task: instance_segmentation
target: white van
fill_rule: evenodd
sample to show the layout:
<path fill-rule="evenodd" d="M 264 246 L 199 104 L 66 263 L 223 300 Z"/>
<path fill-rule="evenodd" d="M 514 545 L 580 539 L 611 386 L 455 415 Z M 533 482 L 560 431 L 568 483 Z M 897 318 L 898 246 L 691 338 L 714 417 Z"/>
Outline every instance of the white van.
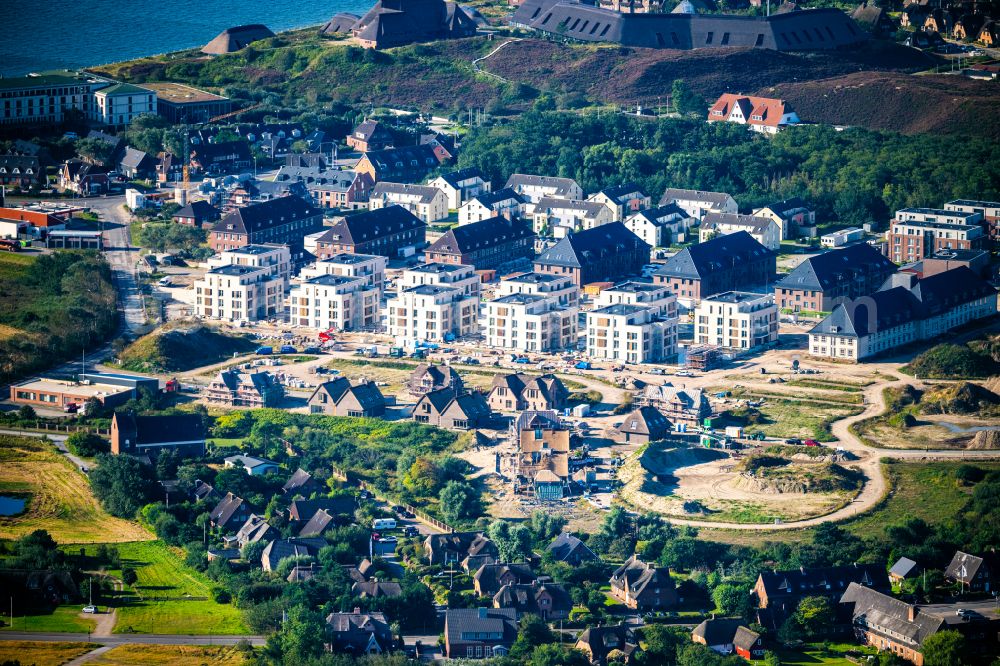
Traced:
<path fill-rule="evenodd" d="M 396 529 L 396 519 L 386 518 L 384 519 L 377 519 L 373 521 L 372 528 L 377 530 L 384 529 Z"/>

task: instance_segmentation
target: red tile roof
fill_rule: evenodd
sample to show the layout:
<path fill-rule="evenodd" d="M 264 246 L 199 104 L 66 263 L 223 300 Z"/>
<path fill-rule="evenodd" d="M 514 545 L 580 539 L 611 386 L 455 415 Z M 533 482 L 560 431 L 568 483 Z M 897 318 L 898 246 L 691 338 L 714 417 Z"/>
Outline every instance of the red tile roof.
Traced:
<path fill-rule="evenodd" d="M 752 96 L 747 96 L 728 93 L 722 95 L 710 109 L 708 116 L 708 121 L 724 121 L 728 120 L 734 106 L 739 105 L 748 124 L 777 127 L 785 114 L 793 112 L 791 106 L 783 100 Z"/>

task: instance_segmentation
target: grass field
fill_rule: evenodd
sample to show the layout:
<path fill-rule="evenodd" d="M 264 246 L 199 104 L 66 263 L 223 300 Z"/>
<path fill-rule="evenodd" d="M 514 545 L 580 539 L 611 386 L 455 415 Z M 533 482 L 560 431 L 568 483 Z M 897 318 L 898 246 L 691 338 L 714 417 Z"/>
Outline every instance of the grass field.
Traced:
<path fill-rule="evenodd" d="M 765 419 L 765 423 L 748 427 L 747 432 L 763 431 L 768 437 L 783 438 L 811 438 L 821 441 L 833 441 L 830 426 L 833 422 L 861 412 L 862 407 L 854 405 L 804 401 L 783 399 L 769 396 L 759 410 Z"/>
<path fill-rule="evenodd" d="M 14 641 L 7 642 L 0 642 L 0 663 L 8 661 L 15 661 L 25 665 L 33 664 L 35 666 L 59 666 L 96 648 L 96 644 L 69 642 L 64 643 L 54 642 Z"/>
<path fill-rule="evenodd" d="M 862 655 L 874 655 L 878 653 L 872 648 L 850 643 L 831 643 L 829 644 L 808 644 L 798 649 L 779 649 L 777 653 L 783 666 L 853 666 L 859 663 L 848 658 L 849 654 L 856 658 Z"/>
<path fill-rule="evenodd" d="M 83 604 L 59 606 L 51 612 L 30 611 L 26 614 L 22 614 L 15 603 L 15 618 L 12 626 L 4 626 L 1 630 L 51 632 L 84 633 L 92 630 L 96 625 L 96 621 L 87 617 L 80 617 Z"/>
<path fill-rule="evenodd" d="M 216 603 L 211 598 L 211 581 L 202 574 L 186 566 L 182 561 L 179 550 L 172 549 L 158 540 L 117 544 L 123 565 L 135 568 L 138 578 L 134 590 L 130 588 L 116 603 L 118 616 L 115 633 L 135 632 L 169 634 L 238 634 L 248 632 L 240 612 L 233 605 Z M 111 572 L 117 576 L 121 572 Z"/>
<path fill-rule="evenodd" d="M 206 663 L 215 666 L 239 666 L 245 663 L 247 654 L 234 646 L 221 647 L 217 646 L 203 646 L 123 645 L 115 648 L 89 661 L 93 666 L 134 666 L 138 665 L 151 666 L 201 666 Z"/>
<path fill-rule="evenodd" d="M 30 495 L 25 512 L 15 517 L 0 517 L 0 539 L 13 539 L 37 529 L 44 529 L 59 543 L 83 543 L 137 541 L 154 538 L 144 528 L 132 522 L 113 517 L 104 512 L 92 494 L 86 478 L 67 460 L 57 453 L 52 445 L 36 438 L 0 435 L 0 492 L 6 491 Z"/>
<path fill-rule="evenodd" d="M 972 488 L 957 485 L 954 474 L 961 462 L 933 462 L 929 463 L 891 463 L 882 466 L 892 489 L 885 499 L 868 513 L 841 523 L 843 528 L 859 536 L 881 535 L 886 526 L 900 523 L 909 518 L 920 518 L 931 524 L 940 524 L 958 513 L 970 495 Z M 812 530 L 744 531 L 705 529 L 700 532 L 700 538 L 734 544 L 757 545 L 768 541 L 779 542 L 799 542 L 812 540 Z M 976 466 L 989 470 L 1000 470 L 1000 462 L 975 462 Z"/>

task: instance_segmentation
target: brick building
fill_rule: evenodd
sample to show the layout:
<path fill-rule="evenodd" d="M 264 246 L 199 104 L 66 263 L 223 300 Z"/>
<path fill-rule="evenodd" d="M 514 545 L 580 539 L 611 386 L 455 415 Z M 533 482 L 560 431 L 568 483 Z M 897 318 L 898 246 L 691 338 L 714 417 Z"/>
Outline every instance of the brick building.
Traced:
<path fill-rule="evenodd" d="M 654 283 L 667 285 L 681 303 L 690 306 L 704 297 L 727 291 L 746 290 L 754 286 L 765 285 L 773 280 L 776 269 L 776 255 L 744 231 L 722 236 L 686 248 L 669 259 L 654 274 Z"/>
<path fill-rule="evenodd" d="M 209 245 L 216 253 L 253 244 L 288 244 L 292 249 L 293 259 L 301 257 L 304 236 L 322 229 L 323 214 L 299 196 L 285 196 L 234 210 L 214 225 L 209 233 Z"/>
<path fill-rule="evenodd" d="M 598 280 L 612 282 L 640 273 L 643 265 L 649 261 L 650 246 L 629 230 L 620 222 L 614 222 L 596 228 L 571 234 L 562 239 L 535 259 L 534 265 L 537 272 L 569 276 L 578 287 Z"/>
<path fill-rule="evenodd" d="M 452 228 L 426 249 L 425 256 L 428 262 L 471 265 L 478 270 L 495 269 L 519 259 L 528 259 L 532 258 L 535 234 L 526 223 L 501 217 L 489 219 Z"/>
<path fill-rule="evenodd" d="M 340 253 L 369 254 L 395 258 L 403 248 L 418 248 L 424 244 L 426 224 L 410 212 L 399 206 L 394 205 L 361 213 L 340 219 L 327 231 L 317 239 L 317 258 L 324 259 Z"/>
<path fill-rule="evenodd" d="M 852 299 L 870 294 L 878 290 L 889 276 L 896 272 L 897 267 L 886 257 L 867 243 L 862 243 L 822 253 L 805 260 L 776 283 L 774 292 L 776 306 L 782 310 L 828 312 L 832 310 L 838 299 Z"/>

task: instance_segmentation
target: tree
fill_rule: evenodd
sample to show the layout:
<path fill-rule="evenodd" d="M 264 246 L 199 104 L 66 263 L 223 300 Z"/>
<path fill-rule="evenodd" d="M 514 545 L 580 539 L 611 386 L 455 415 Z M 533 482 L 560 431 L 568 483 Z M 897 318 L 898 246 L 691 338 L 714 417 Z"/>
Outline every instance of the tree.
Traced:
<path fill-rule="evenodd" d="M 37 419 L 37 415 L 35 411 L 31 405 L 24 404 L 20 407 L 18 411 L 18 418 L 23 421 L 29 421 Z"/>
<path fill-rule="evenodd" d="M 110 451 L 110 445 L 108 441 L 101 437 L 95 434 L 87 432 L 75 432 L 68 436 L 66 442 L 67 448 L 73 453 L 79 456 L 86 457 L 93 457 L 100 453 L 106 453 Z"/>
<path fill-rule="evenodd" d="M 749 615 L 750 607 L 749 602 L 751 585 L 747 583 L 739 583 L 727 582 L 717 585 L 712 591 L 712 598 L 721 614 L 729 616 L 737 615 L 743 617 Z"/>
<path fill-rule="evenodd" d="M 922 649 L 924 660 L 924 666 L 961 666 L 966 663 L 966 642 L 964 636 L 953 629 L 936 633 L 929 637 L 923 642 Z"/>
<path fill-rule="evenodd" d="M 141 506 L 147 503 L 152 494 L 153 481 L 150 469 L 131 456 L 103 454 L 98 454 L 97 459 L 97 467 L 91 471 L 89 477 L 94 494 L 101 503 L 105 510 L 117 517 L 132 518 Z"/>
<path fill-rule="evenodd" d="M 533 614 L 526 614 L 520 621 L 518 636 L 510 650 L 510 656 L 515 659 L 523 659 L 532 653 L 536 647 L 548 643 L 555 642 L 555 637 L 547 623 L 538 616 Z"/>
<path fill-rule="evenodd" d="M 640 662 L 643 666 L 653 666 L 670 662 L 674 660 L 679 646 L 687 644 L 690 640 L 689 634 L 683 633 L 678 629 L 660 624 L 651 624 L 645 626 L 642 631 L 645 650 L 641 653 Z"/>
<path fill-rule="evenodd" d="M 678 79 L 673 82 L 671 90 L 671 104 L 674 112 L 680 114 L 703 114 L 706 109 L 705 100 L 701 97 L 689 89 L 686 83 L 682 79 Z"/>
<path fill-rule="evenodd" d="M 825 635 L 836 618 L 833 606 L 828 597 L 810 596 L 802 599 L 793 615 L 790 619 L 802 635 L 808 638 Z"/>
<path fill-rule="evenodd" d="M 510 521 L 496 520 L 488 527 L 488 535 L 497 547 L 500 561 L 509 563 L 527 560 L 532 555 L 531 544 L 532 533 L 526 525 L 513 525 Z"/>
<path fill-rule="evenodd" d="M 135 569 L 131 567 L 124 567 L 121 571 L 121 575 L 122 581 L 125 585 L 132 586 L 138 581 L 138 577 Z"/>
<path fill-rule="evenodd" d="M 108 142 L 92 138 L 85 138 L 78 140 L 75 146 L 76 152 L 80 155 L 100 164 L 105 164 L 111 159 L 113 146 Z"/>
<path fill-rule="evenodd" d="M 442 515 L 447 522 L 455 522 L 479 516 L 482 512 L 481 499 L 473 486 L 466 482 L 458 481 L 449 481 L 441 491 L 439 497 Z"/>
<path fill-rule="evenodd" d="M 532 650 L 528 666 L 589 666 L 590 662 L 582 651 L 557 644 L 550 643 L 536 647 Z"/>
<path fill-rule="evenodd" d="M 306 663 L 324 654 L 324 637 L 326 633 L 326 627 L 320 614 L 301 605 L 295 605 L 289 609 L 287 619 L 283 624 L 280 631 L 268 640 L 268 648 L 275 644 L 283 658 L 278 663 Z"/>

